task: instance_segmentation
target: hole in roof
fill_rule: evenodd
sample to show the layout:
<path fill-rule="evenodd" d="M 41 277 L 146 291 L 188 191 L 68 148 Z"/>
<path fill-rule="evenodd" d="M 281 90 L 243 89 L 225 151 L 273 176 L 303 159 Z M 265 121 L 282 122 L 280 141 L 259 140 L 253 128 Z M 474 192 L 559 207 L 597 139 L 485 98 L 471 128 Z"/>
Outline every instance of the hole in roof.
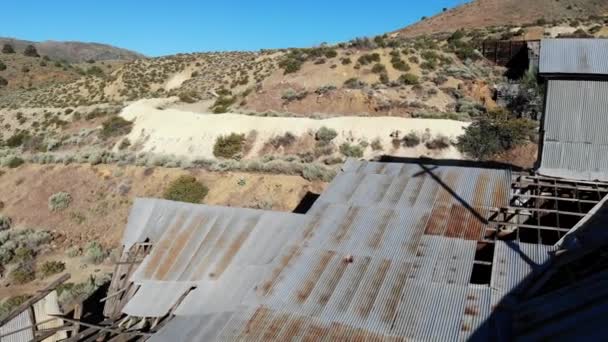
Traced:
<path fill-rule="evenodd" d="M 475 255 L 474 260 L 478 261 L 491 262 L 493 261 L 494 250 L 494 246 L 496 246 L 492 243 L 488 243 L 478 242 L 477 245 L 477 249 Z"/>
<path fill-rule="evenodd" d="M 488 265 L 484 264 L 474 263 L 469 284 L 486 285 L 490 285 L 492 272 L 492 265 Z"/>

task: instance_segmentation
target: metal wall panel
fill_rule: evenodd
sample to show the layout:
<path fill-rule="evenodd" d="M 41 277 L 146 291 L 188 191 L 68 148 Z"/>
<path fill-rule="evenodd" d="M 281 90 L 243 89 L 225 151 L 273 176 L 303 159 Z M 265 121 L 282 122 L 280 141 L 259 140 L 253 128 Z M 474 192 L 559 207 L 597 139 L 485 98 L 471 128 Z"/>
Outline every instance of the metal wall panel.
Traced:
<path fill-rule="evenodd" d="M 32 341 L 34 337 L 33 334 L 32 329 L 26 329 L 19 332 L 14 332 L 24 328 L 31 327 L 33 323 L 31 320 L 30 315 L 28 310 L 25 310 L 17 316 L 2 326 L 0 326 L 0 335 L 4 335 L 11 334 L 2 338 L 2 342 L 28 342 Z"/>
<path fill-rule="evenodd" d="M 606 58 L 608 51 L 608 40 L 604 39 L 545 39 L 541 41 L 540 74 L 576 74 L 599 75 L 608 75 L 608 58 Z"/>
<path fill-rule="evenodd" d="M 608 125 L 604 125 L 608 112 L 608 82 L 600 81 L 549 80 L 548 85 L 547 105 L 545 113 L 545 134 L 543 144 L 541 162 L 539 173 L 548 176 L 584 180 L 597 180 L 608 181 L 608 160 L 606 156 L 608 152 Z"/>

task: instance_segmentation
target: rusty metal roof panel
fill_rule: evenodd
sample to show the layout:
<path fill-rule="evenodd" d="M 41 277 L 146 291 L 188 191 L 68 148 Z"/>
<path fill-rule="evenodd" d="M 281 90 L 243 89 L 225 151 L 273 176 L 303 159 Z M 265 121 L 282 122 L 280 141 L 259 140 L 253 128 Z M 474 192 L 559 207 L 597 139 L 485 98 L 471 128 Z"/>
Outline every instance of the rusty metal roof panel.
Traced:
<path fill-rule="evenodd" d="M 608 39 L 545 39 L 541 41 L 540 62 L 540 68 L 539 70 L 541 74 L 571 74 L 594 75 L 608 75 L 608 43 Z"/>
<path fill-rule="evenodd" d="M 544 135 L 540 168 L 539 173 L 549 176 L 585 180 L 608 180 L 608 159 L 604 157 L 608 151 L 608 127 L 603 123 L 608 112 L 608 82 L 596 81 L 550 80 L 548 84 L 547 102 L 544 121 Z"/>
<path fill-rule="evenodd" d="M 190 284 L 183 282 L 173 282 L 169 283 L 165 282 L 160 283 L 148 281 L 142 284 L 134 295 L 125 306 L 122 311 L 130 316 L 143 317 L 164 317 L 178 301 L 180 297 L 187 293 L 191 286 Z"/>
<path fill-rule="evenodd" d="M 0 327 L 0 336 L 5 335 L 9 335 L 2 338 L 2 342 L 28 342 L 34 340 L 32 329 L 28 329 L 22 330 L 20 329 L 31 327 L 33 323 L 31 320 L 30 315 L 28 310 L 25 310 L 4 325 Z"/>

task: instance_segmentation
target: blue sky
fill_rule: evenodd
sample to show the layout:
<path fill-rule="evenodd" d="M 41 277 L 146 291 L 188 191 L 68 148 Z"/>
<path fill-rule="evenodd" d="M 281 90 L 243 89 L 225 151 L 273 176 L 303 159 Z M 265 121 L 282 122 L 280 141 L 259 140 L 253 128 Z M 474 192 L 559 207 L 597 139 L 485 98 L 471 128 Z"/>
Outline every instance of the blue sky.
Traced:
<path fill-rule="evenodd" d="M 232 50 L 257 50 L 261 48 L 304 47 L 319 44 L 323 42 L 332 43 L 350 40 L 355 37 L 376 35 L 403 27 L 418 20 L 423 16 L 430 16 L 439 12 L 445 7 L 452 7 L 466 1 L 460 0 L 309 0 L 302 1 L 284 0 L 214 0 L 178 0 L 168 1 L 146 0 L 110 0 L 98 1 L 82 0 L 40 1 L 24 0 L 10 0 L 2 4 L 2 19 L 0 23 L 0 36 L 38 41 L 47 40 L 69 40 L 106 43 L 134 50 L 150 56 L 166 55 L 181 52 Z"/>

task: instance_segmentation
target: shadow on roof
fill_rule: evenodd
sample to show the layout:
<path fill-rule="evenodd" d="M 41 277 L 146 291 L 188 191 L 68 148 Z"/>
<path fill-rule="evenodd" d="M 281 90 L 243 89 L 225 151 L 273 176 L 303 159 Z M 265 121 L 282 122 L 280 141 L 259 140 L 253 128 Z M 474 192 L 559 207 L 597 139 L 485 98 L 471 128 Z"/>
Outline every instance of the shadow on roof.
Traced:
<path fill-rule="evenodd" d="M 396 163 L 419 164 L 441 166 L 452 166 L 476 168 L 495 169 L 509 169 L 513 171 L 523 171 L 524 169 L 515 165 L 493 161 L 477 161 L 467 160 L 445 159 L 437 159 L 422 157 L 418 158 L 400 157 L 387 155 L 383 155 L 378 158 L 378 162 Z"/>

